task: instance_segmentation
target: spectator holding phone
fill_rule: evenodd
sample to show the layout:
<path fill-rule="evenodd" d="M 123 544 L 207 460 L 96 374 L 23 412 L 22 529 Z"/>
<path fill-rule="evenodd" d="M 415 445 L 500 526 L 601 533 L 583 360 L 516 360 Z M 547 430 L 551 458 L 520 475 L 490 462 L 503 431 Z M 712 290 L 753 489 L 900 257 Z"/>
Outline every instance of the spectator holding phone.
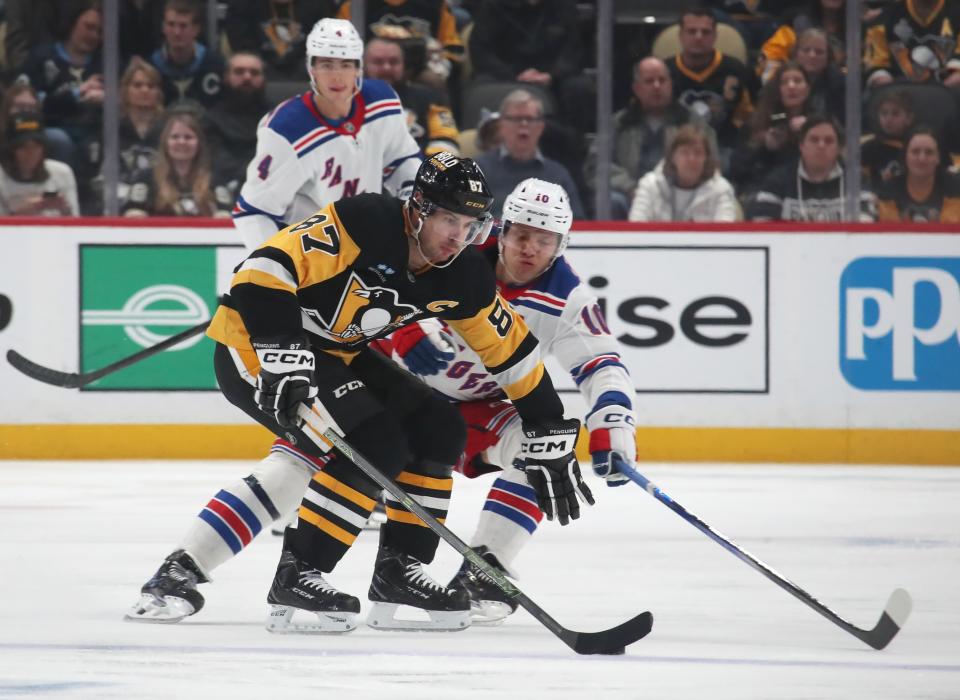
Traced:
<path fill-rule="evenodd" d="M 46 143 L 42 118 L 40 113 L 14 113 L 7 126 L 5 142 L 0 150 L 0 215 L 33 216 L 59 216 L 78 215 L 79 211 L 75 177 L 67 163 L 46 159 Z"/>
<path fill-rule="evenodd" d="M 799 63 L 787 62 L 764 87 L 756 109 L 741 133 L 740 147 L 733 154 L 729 173 L 742 199 L 754 191 L 767 174 L 796 157 L 799 134 L 810 112 L 811 83 L 807 73 Z"/>

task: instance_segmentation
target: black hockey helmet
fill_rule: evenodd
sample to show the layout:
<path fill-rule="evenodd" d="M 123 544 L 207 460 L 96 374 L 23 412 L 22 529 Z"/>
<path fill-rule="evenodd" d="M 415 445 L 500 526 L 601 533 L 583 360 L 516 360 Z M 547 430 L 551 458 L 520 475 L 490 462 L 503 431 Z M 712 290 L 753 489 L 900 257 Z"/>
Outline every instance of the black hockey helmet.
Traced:
<path fill-rule="evenodd" d="M 480 169 L 472 159 L 459 157 L 449 152 L 441 151 L 423 162 L 417 172 L 411 201 L 420 211 L 423 216 L 429 216 L 438 207 L 466 215 L 482 218 L 489 214 L 494 198 Z"/>

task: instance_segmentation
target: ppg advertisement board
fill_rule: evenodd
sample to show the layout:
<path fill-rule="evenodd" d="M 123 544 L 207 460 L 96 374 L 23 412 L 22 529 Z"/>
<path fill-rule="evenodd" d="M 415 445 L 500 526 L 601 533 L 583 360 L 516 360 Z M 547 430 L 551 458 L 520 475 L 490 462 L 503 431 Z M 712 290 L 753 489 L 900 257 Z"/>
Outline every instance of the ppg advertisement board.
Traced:
<path fill-rule="evenodd" d="M 852 261 L 844 270 L 840 280 L 840 362 L 844 378 L 853 386 L 867 391 L 960 391 L 960 257 L 864 257 Z"/>

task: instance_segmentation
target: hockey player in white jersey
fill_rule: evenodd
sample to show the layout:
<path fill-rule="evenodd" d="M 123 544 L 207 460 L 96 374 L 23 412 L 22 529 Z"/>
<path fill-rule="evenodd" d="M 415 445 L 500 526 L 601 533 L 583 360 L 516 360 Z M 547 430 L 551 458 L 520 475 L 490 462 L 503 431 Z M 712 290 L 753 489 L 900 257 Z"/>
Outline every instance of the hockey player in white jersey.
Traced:
<path fill-rule="evenodd" d="M 305 219 L 332 201 L 364 192 L 380 192 L 384 187 L 401 198 L 409 197 L 422 155 L 409 133 L 398 98 L 390 86 L 383 81 L 362 79 L 363 44 L 352 24 L 346 20 L 322 19 L 314 26 L 306 41 L 307 67 L 313 90 L 286 101 L 264 117 L 258 129 L 257 150 L 233 214 L 235 225 L 249 251 L 258 247 L 288 223 Z M 196 584 L 211 581 L 211 571 L 241 552 L 265 527 L 296 510 L 313 473 L 329 460 L 307 455 L 280 438 L 251 474 L 221 489 L 203 507 L 177 545 L 141 589 L 141 598 L 125 615 L 129 621 L 176 622 L 199 611 L 205 602 Z"/>
<path fill-rule="evenodd" d="M 409 133 L 400 100 L 388 83 L 378 80 L 363 80 L 362 61 L 364 45 L 350 21 L 330 18 L 318 21 L 306 40 L 307 67 L 313 90 L 289 99 L 264 116 L 257 130 L 257 151 L 247 170 L 246 179 L 233 212 L 234 222 L 248 249 L 254 249 L 289 223 L 304 220 L 329 203 L 358 193 L 387 191 L 404 200 L 410 194 L 421 159 L 420 149 Z"/>
<path fill-rule="evenodd" d="M 540 342 L 543 355 L 553 355 L 571 375 L 590 408 L 584 420 L 590 433 L 590 449 L 594 472 L 612 486 L 622 485 L 628 480 L 613 467 L 612 452 L 632 465 L 636 459 L 635 419 L 633 409 L 634 388 L 595 296 L 582 284 L 563 254 L 568 242 L 572 216 L 566 193 L 561 186 L 531 178 L 520 183 L 503 204 L 503 231 L 486 252 L 495 268 L 500 292 L 519 311 Z M 540 475 L 519 470 L 513 463 L 520 455 L 521 423 L 513 406 L 506 400 L 475 354 L 437 321 L 426 321 L 398 330 L 383 348 L 441 393 L 458 402 L 468 428 L 467 448 L 456 469 L 469 477 L 500 470 L 487 496 L 472 543 L 490 563 L 513 575 L 513 562 L 521 549 L 530 539 L 544 515 L 531 484 Z M 517 607 L 498 587 L 465 561 L 450 585 L 466 588 L 471 595 L 474 622 L 496 621 L 512 613 Z"/>

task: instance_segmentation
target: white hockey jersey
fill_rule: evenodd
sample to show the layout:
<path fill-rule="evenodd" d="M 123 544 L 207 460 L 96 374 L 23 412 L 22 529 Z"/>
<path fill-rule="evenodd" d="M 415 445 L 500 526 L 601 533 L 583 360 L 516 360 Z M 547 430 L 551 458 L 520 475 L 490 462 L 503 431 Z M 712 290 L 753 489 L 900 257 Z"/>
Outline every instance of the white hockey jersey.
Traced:
<path fill-rule="evenodd" d="M 595 295 L 582 282 L 562 255 L 547 272 L 528 286 L 516 287 L 498 283 L 499 291 L 520 313 L 541 345 L 541 357 L 552 355 L 569 372 L 591 409 L 601 404 L 615 403 L 632 409 L 635 389 L 619 354 L 616 340 L 610 333 Z M 477 355 L 456 336 L 456 355 L 443 373 L 419 377 L 439 392 L 456 401 L 468 401 L 501 397 L 499 385 L 487 371 Z M 425 331 L 440 322 L 432 319 L 420 322 Z M 486 253 L 496 256 L 496 248 L 494 244 Z"/>
<path fill-rule="evenodd" d="M 362 91 L 354 97 L 351 115 L 340 121 L 328 120 L 319 113 L 310 92 L 289 99 L 264 116 L 258 127 L 256 154 L 247 169 L 246 179 L 233 211 L 235 225 L 248 249 L 257 247 L 283 227 L 307 218 L 331 202 L 365 192 L 379 193 L 384 189 L 401 198 L 409 196 L 422 156 L 416 143 L 410 135 L 399 99 L 393 89 L 384 81 L 364 79 Z"/>

